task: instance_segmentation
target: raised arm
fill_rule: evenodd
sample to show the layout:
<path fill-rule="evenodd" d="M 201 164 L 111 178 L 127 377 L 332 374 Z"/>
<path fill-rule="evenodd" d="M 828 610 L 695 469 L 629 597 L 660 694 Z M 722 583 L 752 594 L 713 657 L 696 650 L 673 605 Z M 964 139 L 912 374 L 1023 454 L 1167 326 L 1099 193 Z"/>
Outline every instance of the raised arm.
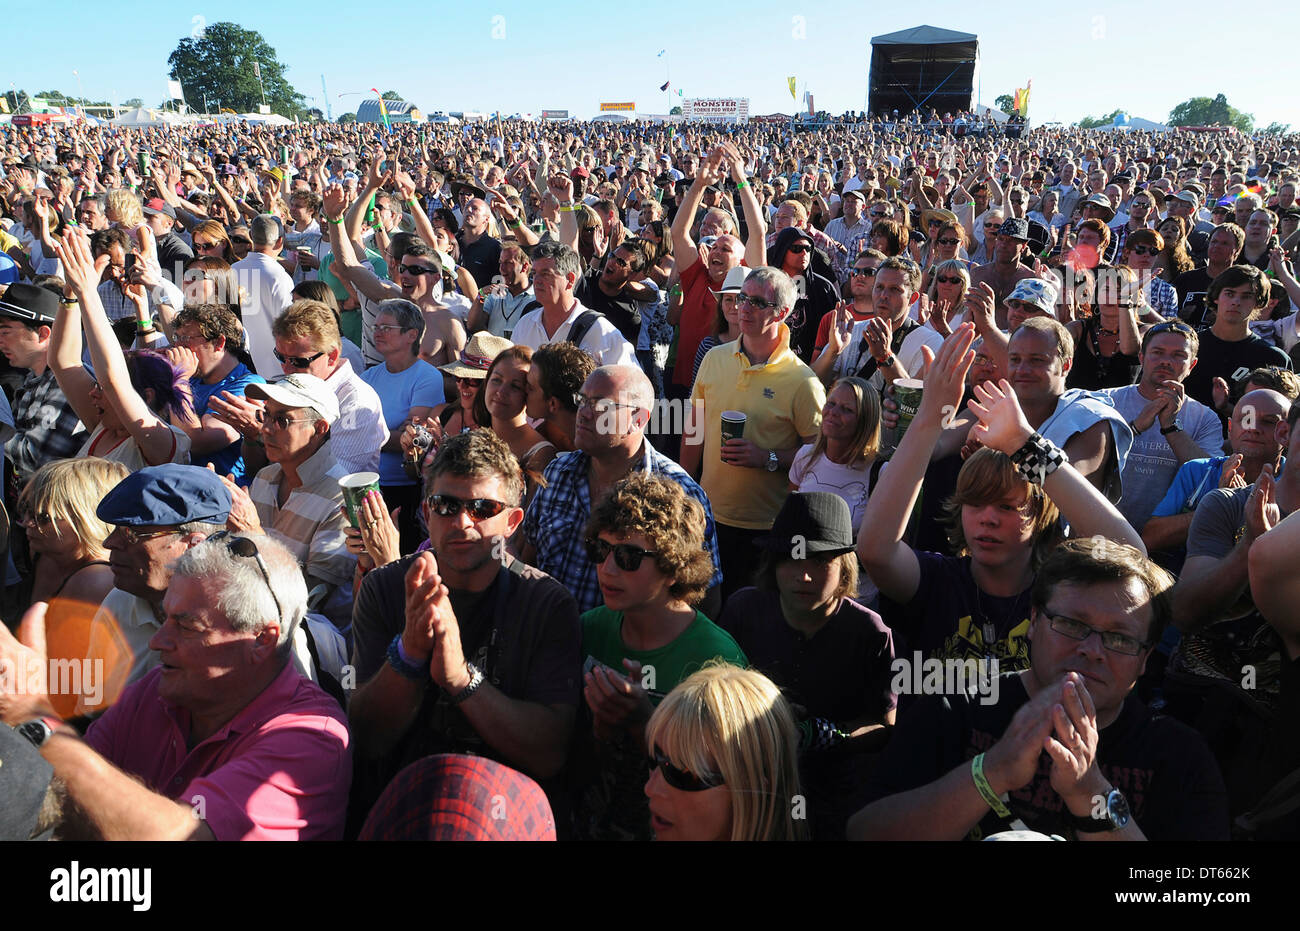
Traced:
<path fill-rule="evenodd" d="M 733 143 L 727 141 L 722 147 L 727 159 L 733 181 L 735 181 L 740 198 L 746 224 L 747 234 L 745 253 L 745 263 L 752 268 L 760 267 L 766 264 L 766 241 L 767 227 L 759 201 L 746 177 L 745 161 Z"/>
<path fill-rule="evenodd" d="M 679 208 L 671 228 L 674 256 L 678 264 L 679 274 L 700 260 L 699 251 L 690 231 L 705 189 L 711 184 L 721 180 L 723 173 L 720 166 L 721 150 L 715 148 L 701 164 L 696 178 L 689 189 L 682 204 Z"/>
<path fill-rule="evenodd" d="M 87 428 L 92 429 L 99 424 L 100 414 L 89 399 L 95 379 L 83 368 L 82 351 L 83 346 L 80 309 L 78 305 L 61 305 L 51 330 L 47 362 L 72 409 Z M 78 293 L 70 281 L 65 287 L 65 296 L 75 300 Z M 109 259 L 105 254 L 96 263 L 94 269 L 99 272 Z"/>
<path fill-rule="evenodd" d="M 332 250 L 336 259 L 331 268 L 335 273 L 372 301 L 401 297 L 401 289 L 391 282 L 385 282 L 378 277 L 368 263 L 363 264 L 357 260 L 352 241 L 344 235 L 342 214 L 345 194 L 341 186 L 334 183 L 327 189 L 323 206 Z"/>

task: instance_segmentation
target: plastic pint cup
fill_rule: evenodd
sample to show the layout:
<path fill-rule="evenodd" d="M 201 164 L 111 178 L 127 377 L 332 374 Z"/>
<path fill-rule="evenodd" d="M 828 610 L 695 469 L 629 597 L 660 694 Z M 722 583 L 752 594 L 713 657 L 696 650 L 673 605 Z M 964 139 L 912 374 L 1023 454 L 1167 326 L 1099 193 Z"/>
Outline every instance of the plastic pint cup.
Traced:
<path fill-rule="evenodd" d="M 346 475 L 339 480 L 339 485 L 342 492 L 349 522 L 354 529 L 360 529 L 359 511 L 364 497 L 372 490 L 379 491 L 379 474 L 374 472 L 359 472 Z"/>

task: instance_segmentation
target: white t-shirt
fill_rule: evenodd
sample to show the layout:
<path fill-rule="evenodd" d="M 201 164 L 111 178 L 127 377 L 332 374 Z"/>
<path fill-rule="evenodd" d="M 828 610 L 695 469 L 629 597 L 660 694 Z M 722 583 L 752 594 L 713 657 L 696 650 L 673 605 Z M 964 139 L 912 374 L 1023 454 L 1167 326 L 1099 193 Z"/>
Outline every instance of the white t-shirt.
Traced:
<path fill-rule="evenodd" d="M 638 365 L 634 348 L 608 319 L 600 314 L 578 346 L 596 360 L 598 366 L 611 365 Z M 540 308 L 525 314 L 513 331 L 512 339 L 516 345 L 525 345 L 534 350 L 551 343 L 565 341 L 573 324 L 581 314 L 589 309 L 576 300 L 573 308 L 552 336 L 547 334 L 542 318 L 545 309 Z"/>

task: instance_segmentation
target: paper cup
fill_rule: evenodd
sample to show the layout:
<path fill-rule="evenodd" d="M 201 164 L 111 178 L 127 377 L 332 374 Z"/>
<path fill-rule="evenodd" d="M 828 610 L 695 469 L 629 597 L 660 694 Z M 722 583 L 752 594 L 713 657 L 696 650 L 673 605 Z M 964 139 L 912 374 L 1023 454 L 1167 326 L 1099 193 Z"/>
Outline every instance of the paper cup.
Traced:
<path fill-rule="evenodd" d="M 374 472 L 359 472 L 346 475 L 339 480 L 339 485 L 342 492 L 349 522 L 354 529 L 359 529 L 360 525 L 358 513 L 362 500 L 370 490 L 379 491 L 379 474 Z"/>
<path fill-rule="evenodd" d="M 721 442 L 724 446 L 728 439 L 738 439 L 743 437 L 747 416 L 744 412 L 728 410 L 721 413 L 721 427 L 720 431 Z"/>
<path fill-rule="evenodd" d="M 922 399 L 924 383 L 920 379 L 898 379 L 893 382 L 894 398 L 898 405 L 898 422 L 895 432 L 895 445 L 901 442 L 906 431 L 918 411 Z"/>

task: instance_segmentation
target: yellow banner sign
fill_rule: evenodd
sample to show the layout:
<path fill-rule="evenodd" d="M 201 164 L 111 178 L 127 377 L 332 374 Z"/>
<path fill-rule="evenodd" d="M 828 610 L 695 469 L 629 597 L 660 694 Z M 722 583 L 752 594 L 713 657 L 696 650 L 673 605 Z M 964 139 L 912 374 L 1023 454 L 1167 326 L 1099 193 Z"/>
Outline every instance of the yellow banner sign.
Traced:
<path fill-rule="evenodd" d="M 600 105 L 600 112 L 633 112 L 636 108 L 634 102 L 602 102 Z"/>

